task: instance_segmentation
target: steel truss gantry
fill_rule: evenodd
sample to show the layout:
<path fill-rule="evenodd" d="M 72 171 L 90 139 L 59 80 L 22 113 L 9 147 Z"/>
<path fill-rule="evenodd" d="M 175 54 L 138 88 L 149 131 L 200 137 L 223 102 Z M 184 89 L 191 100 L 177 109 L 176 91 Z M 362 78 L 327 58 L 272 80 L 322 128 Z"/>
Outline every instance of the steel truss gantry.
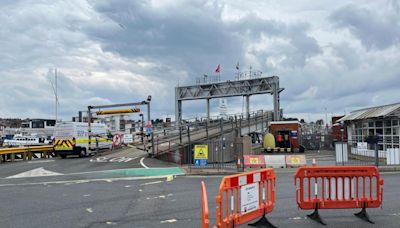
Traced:
<path fill-rule="evenodd" d="M 175 118 L 178 124 L 182 122 L 182 101 L 187 100 L 191 100 L 206 99 L 206 108 L 207 118 L 210 118 L 210 99 L 237 96 L 244 96 L 246 99 L 246 117 L 250 112 L 250 96 L 260 94 L 269 94 L 273 95 L 274 120 L 280 120 L 280 106 L 279 93 L 285 89 L 279 87 L 279 76 L 273 76 L 271 77 L 261 77 L 231 81 L 221 82 L 208 82 L 201 84 L 175 87 Z"/>

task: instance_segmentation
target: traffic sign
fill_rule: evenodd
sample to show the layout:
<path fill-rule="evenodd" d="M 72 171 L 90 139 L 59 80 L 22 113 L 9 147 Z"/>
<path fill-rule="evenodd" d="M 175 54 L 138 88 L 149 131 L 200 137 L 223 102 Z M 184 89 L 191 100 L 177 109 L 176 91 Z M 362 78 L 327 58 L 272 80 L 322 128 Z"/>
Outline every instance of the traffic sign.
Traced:
<path fill-rule="evenodd" d="M 148 135 L 152 134 L 153 130 L 153 126 L 151 122 L 150 121 L 144 126 L 145 128 L 146 135 Z"/>
<path fill-rule="evenodd" d="M 113 145 L 116 146 L 120 146 L 121 144 L 122 138 L 121 140 L 121 135 L 117 134 L 113 136 Z"/>
<path fill-rule="evenodd" d="M 195 159 L 203 159 L 208 160 L 208 145 L 204 145 L 200 144 L 201 145 L 195 145 L 194 158 Z"/>
<path fill-rule="evenodd" d="M 208 164 L 208 160 L 204 159 L 195 159 L 195 165 L 198 166 L 207 166 Z"/>
<path fill-rule="evenodd" d="M 125 134 L 124 133 L 123 138 L 124 143 L 133 143 L 133 138 L 132 134 Z"/>

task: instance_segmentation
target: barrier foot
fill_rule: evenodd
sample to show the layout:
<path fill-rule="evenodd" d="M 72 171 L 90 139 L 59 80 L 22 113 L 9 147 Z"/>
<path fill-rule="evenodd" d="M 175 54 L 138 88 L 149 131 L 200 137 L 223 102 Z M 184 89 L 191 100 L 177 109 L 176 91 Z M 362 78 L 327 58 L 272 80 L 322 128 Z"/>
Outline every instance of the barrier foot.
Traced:
<path fill-rule="evenodd" d="M 311 219 L 324 225 L 327 225 L 322 219 L 319 214 L 318 208 L 318 204 L 316 204 L 316 207 L 313 213 L 308 215 L 307 216 Z"/>
<path fill-rule="evenodd" d="M 362 209 L 360 212 L 353 214 L 359 218 L 372 224 L 374 224 L 374 223 L 370 218 L 366 210 L 366 207 L 365 202 Z"/>
<path fill-rule="evenodd" d="M 277 228 L 276 226 L 271 223 L 270 222 L 265 216 L 265 208 L 264 211 L 264 215 L 257 221 L 253 223 L 247 225 L 251 226 L 260 227 L 273 228 Z"/>

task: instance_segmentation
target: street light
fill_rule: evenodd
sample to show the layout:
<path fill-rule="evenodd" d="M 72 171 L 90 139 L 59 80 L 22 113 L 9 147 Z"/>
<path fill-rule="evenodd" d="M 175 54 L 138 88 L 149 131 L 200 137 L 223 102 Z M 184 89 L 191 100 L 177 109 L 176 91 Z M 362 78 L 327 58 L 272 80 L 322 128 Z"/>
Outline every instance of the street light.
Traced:
<path fill-rule="evenodd" d="M 344 135 L 343 137 L 344 131 L 344 123 L 343 119 L 340 123 L 341 138 L 342 144 L 341 142 L 342 146 L 342 152 L 341 150 L 342 154 L 342 166 L 344 166 L 344 150 L 343 152 L 344 148 Z"/>

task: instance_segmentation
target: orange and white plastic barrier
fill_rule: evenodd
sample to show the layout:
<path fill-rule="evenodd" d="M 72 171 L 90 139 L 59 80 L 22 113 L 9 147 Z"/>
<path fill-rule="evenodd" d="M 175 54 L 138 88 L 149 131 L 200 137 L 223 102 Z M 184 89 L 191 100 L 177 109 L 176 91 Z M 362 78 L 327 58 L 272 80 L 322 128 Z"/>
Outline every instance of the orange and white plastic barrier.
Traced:
<path fill-rule="evenodd" d="M 245 155 L 244 158 L 244 168 L 265 168 L 266 166 L 265 160 L 264 156 L 254 155 Z"/>
<path fill-rule="evenodd" d="M 314 209 L 314 212 L 307 216 L 320 223 L 326 224 L 321 218 L 317 209 L 339 209 L 362 208 L 361 212 L 354 214 L 358 217 L 371 223 L 373 223 L 366 212 L 366 208 L 376 208 L 382 205 L 383 197 L 383 187 L 384 182 L 381 178 L 377 167 L 373 166 L 335 166 L 329 167 L 314 166 L 310 167 L 300 167 L 294 175 L 295 186 L 297 186 L 296 193 L 296 201 L 299 208 L 307 210 Z"/>
<path fill-rule="evenodd" d="M 303 166 L 306 166 L 306 159 L 305 155 L 245 155 L 243 156 L 244 162 L 244 168 L 265 168 L 269 167 L 278 168 L 295 168 Z"/>
<path fill-rule="evenodd" d="M 271 227 L 275 227 L 265 218 L 265 214 L 269 213 L 273 210 L 275 203 L 275 186 L 276 178 L 274 170 L 270 168 L 268 168 L 236 175 L 227 176 L 222 179 L 219 190 L 219 194 L 216 198 L 217 209 L 216 212 L 216 226 L 220 228 L 235 227 L 246 223 L 257 218 L 261 218 L 256 223 L 248 225 L 265 225 Z"/>
<path fill-rule="evenodd" d="M 208 204 L 206 188 L 205 184 L 202 180 L 201 185 L 201 203 L 202 211 L 201 215 L 202 223 L 202 228 L 209 228 L 209 213 Z"/>

